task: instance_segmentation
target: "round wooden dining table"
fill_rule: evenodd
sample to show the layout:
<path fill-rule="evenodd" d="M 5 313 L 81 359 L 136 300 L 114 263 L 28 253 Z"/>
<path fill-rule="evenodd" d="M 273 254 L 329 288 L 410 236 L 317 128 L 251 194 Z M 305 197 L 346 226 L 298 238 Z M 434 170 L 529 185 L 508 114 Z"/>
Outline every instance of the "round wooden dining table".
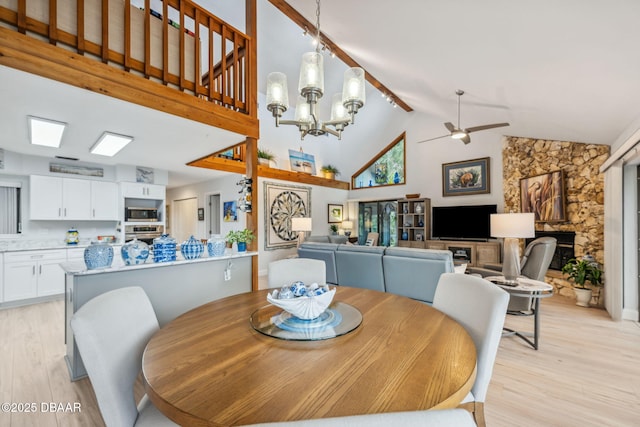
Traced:
<path fill-rule="evenodd" d="M 260 310 L 267 310 L 267 290 L 235 295 L 197 307 L 167 324 L 151 338 L 143 354 L 143 377 L 148 397 L 160 411 L 178 424 L 193 426 L 228 426 L 376 413 L 456 407 L 472 388 L 476 373 L 476 350 L 472 339 L 461 325 L 441 312 L 423 303 L 392 294 L 358 288 L 336 287 L 337 291 L 330 308 L 337 304 L 349 306 L 361 314 L 361 323 L 354 330 L 334 338 L 310 341 L 279 339 L 257 331 L 252 325 L 253 316 Z"/>

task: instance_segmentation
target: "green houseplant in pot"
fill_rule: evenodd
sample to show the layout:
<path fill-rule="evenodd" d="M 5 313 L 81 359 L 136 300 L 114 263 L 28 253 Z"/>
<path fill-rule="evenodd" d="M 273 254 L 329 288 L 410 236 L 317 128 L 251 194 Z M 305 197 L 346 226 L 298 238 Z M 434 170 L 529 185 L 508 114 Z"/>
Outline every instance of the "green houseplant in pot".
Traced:
<path fill-rule="evenodd" d="M 331 235 L 336 235 L 338 232 L 338 226 L 336 224 L 332 224 L 329 226 Z"/>
<path fill-rule="evenodd" d="M 585 286 L 588 281 L 592 286 L 597 287 L 603 286 L 602 281 L 602 274 L 603 272 L 595 262 L 583 259 L 574 259 L 569 260 L 562 268 L 562 273 L 568 276 L 574 283 L 574 288 L 577 298 L 576 304 L 580 306 L 588 307 L 592 294 L 592 290 Z"/>
<path fill-rule="evenodd" d="M 334 166 L 330 164 L 328 164 L 321 167 L 321 171 L 323 172 L 325 178 L 330 179 L 334 179 L 337 178 L 335 177 L 340 175 L 340 173 L 338 169 Z"/>
<path fill-rule="evenodd" d="M 232 244 L 235 243 L 237 244 L 238 252 L 242 252 L 246 251 L 246 245 L 255 239 L 256 237 L 251 230 L 247 229 L 236 231 L 235 230 L 229 231 L 225 238 L 227 242 Z"/>
<path fill-rule="evenodd" d="M 261 164 L 265 165 L 270 166 L 272 160 L 275 164 L 275 157 L 273 153 L 266 149 L 261 147 L 259 147 L 257 153 L 258 163 Z"/>

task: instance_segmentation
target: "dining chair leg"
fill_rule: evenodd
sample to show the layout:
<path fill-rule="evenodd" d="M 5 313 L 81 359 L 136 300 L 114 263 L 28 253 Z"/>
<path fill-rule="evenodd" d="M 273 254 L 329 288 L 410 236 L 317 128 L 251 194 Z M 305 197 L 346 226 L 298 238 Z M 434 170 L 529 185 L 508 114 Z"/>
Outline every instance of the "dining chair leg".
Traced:
<path fill-rule="evenodd" d="M 459 405 L 458 408 L 464 409 L 468 411 L 473 415 L 475 422 L 478 427 L 486 427 L 486 423 L 484 413 L 484 402 L 471 402 L 467 402 Z"/>

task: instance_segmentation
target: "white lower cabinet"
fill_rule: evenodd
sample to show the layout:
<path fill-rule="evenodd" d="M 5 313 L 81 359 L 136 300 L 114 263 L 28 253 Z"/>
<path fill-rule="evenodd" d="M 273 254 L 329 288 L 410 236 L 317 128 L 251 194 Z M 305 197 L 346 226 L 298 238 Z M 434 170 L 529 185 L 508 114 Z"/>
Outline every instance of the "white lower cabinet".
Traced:
<path fill-rule="evenodd" d="M 4 285 L 3 296 L 4 302 L 13 301 L 51 295 L 64 294 L 64 288 L 65 274 L 59 264 L 66 261 L 67 257 L 66 250 L 25 251 L 4 253 Z"/>

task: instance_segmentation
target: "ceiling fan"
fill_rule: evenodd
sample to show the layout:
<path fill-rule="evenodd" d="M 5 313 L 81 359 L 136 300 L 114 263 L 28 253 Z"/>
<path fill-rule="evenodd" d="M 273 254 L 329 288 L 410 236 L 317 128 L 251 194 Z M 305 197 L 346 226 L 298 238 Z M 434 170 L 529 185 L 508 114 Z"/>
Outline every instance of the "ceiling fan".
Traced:
<path fill-rule="evenodd" d="M 470 133 L 500 127 L 509 126 L 509 123 L 500 123 L 490 124 L 472 127 L 464 129 L 460 127 L 460 97 L 464 94 L 464 90 L 456 90 L 456 94 L 458 97 L 458 117 L 457 126 L 455 126 L 450 122 L 443 123 L 444 125 L 450 133 L 448 134 L 420 141 L 417 142 L 420 143 L 430 141 L 446 137 L 450 137 L 456 139 L 460 139 L 466 144 L 470 143 Z"/>

